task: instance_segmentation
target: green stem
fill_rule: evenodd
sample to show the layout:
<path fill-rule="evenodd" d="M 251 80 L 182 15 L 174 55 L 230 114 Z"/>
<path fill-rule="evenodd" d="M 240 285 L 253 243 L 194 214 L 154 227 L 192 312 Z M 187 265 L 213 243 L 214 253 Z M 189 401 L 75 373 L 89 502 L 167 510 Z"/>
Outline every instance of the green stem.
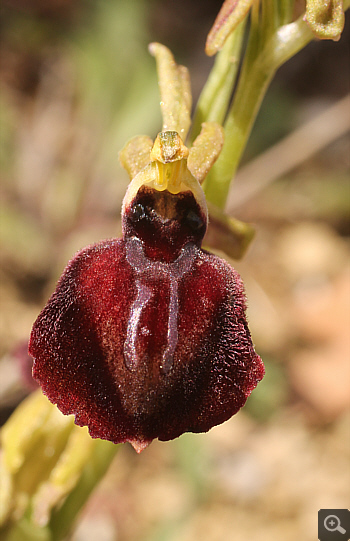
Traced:
<path fill-rule="evenodd" d="M 229 102 L 231 98 L 233 89 L 236 79 L 240 60 L 246 20 L 244 20 L 228 38 L 222 50 L 217 54 L 214 65 L 199 98 L 194 117 L 193 126 L 191 134 L 191 145 L 200 132 L 203 121 L 212 121 L 217 122 L 222 125 L 225 119 Z"/>
<path fill-rule="evenodd" d="M 288 24 L 291 20 L 293 15 L 294 3 L 289 0 L 276 0 L 276 8 L 278 9 L 279 15 L 279 24 L 280 26 Z"/>
<path fill-rule="evenodd" d="M 221 208 L 225 206 L 230 184 L 239 164 L 257 114 L 269 84 L 276 71 L 281 65 L 313 39 L 313 34 L 301 17 L 297 21 L 279 28 L 267 41 L 262 49 L 257 45 L 261 38 L 258 25 L 254 25 L 251 29 L 251 34 L 242 70 L 234 100 L 225 123 L 225 143 L 219 158 L 209 173 L 204 184 L 205 193 L 209 201 Z"/>

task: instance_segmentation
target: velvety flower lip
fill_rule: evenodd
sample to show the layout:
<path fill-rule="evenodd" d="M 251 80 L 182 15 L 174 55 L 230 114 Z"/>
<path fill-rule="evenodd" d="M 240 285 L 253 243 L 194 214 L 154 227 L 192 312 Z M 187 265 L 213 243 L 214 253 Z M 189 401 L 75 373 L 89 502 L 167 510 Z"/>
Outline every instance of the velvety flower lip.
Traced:
<path fill-rule="evenodd" d="M 245 302 L 242 283 L 237 273 L 223 260 L 192 245 L 187 245 L 182 267 L 167 272 L 177 274 L 176 296 L 172 290 L 172 277 L 151 265 L 139 272 L 135 265 L 136 255 L 132 253 L 133 264 L 128 263 L 127 243 L 121 239 L 103 242 L 80 252 L 69 264 L 59 282 L 56 290 L 34 325 L 29 350 L 35 361 L 33 375 L 40 383 L 45 394 L 66 414 L 74 413 L 77 425 L 88 425 L 91 436 L 110 440 L 116 443 L 129 441 L 139 452 L 154 439 L 169 440 L 186 431 L 203 432 L 228 419 L 242 407 L 250 393 L 265 374 L 261 360 L 254 351 L 245 317 Z M 134 237 L 131 241 L 131 251 L 143 252 L 140 242 Z M 133 344 L 127 334 L 134 336 Z"/>
<path fill-rule="evenodd" d="M 69 262 L 54 292 L 33 326 L 28 351 L 34 359 L 33 375 L 49 399 L 65 414 L 74 414 L 76 425 L 87 426 L 92 437 L 106 439 L 116 443 L 129 441 L 139 453 L 155 438 L 165 441 L 175 438 L 186 432 L 204 432 L 228 419 L 239 410 L 264 374 L 263 363 L 254 350 L 245 315 L 246 306 L 243 284 L 237 272 L 226 261 L 200 248 L 209 221 L 206 200 L 200 184 L 219 153 L 223 143 L 222 129 L 213 123 L 207 123 L 189 151 L 183 142 L 189 127 L 189 89 L 186 69 L 176 66 L 169 51 L 158 44 L 153 44 L 152 51 L 165 66 L 168 79 L 176 90 L 174 103 L 163 107 L 164 125 L 154 144 L 146 136 L 139 136 L 130 141 L 121 153 L 121 162 L 132 177 L 122 204 L 123 238 L 104 241 L 84 249 Z M 168 85 L 163 83 L 162 92 L 168 96 Z"/>

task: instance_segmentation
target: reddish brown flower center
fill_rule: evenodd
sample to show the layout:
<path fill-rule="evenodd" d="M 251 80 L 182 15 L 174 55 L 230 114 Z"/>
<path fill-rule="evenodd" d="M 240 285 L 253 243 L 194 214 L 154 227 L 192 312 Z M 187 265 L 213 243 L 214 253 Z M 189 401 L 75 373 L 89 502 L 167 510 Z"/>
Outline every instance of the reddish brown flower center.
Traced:
<path fill-rule="evenodd" d="M 162 261 L 168 263 L 173 262 L 179 257 L 181 250 L 186 244 L 190 243 L 200 246 L 206 230 L 206 217 L 191 191 L 183 192 L 175 195 L 165 190 L 161 192 L 146 186 L 142 186 L 129 206 L 125 209 L 123 219 L 124 238 L 136 237 L 142 241 L 145 255 L 150 260 Z"/>

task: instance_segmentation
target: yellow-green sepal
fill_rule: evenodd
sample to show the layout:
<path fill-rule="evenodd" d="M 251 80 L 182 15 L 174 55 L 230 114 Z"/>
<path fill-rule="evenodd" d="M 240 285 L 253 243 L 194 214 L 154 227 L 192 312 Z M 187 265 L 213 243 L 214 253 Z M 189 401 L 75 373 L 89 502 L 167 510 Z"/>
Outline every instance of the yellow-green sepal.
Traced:
<path fill-rule="evenodd" d="M 192 98 L 190 85 L 189 72 L 185 66 L 177 65 L 171 52 L 168 48 L 161 44 L 152 42 L 149 46 L 149 51 L 156 59 L 161 102 L 160 102 L 163 121 L 163 126 L 162 131 L 176 131 L 180 136 L 184 142 L 191 124 L 191 116 Z"/>

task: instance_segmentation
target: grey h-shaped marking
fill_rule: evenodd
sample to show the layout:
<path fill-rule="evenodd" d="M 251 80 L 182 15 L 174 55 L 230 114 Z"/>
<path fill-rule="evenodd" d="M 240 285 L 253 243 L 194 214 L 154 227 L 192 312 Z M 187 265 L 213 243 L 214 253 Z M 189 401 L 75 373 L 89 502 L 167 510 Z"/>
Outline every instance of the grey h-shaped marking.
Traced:
<path fill-rule="evenodd" d="M 137 294 L 130 310 L 126 339 L 124 345 L 124 357 L 126 366 L 131 370 L 135 370 L 139 362 L 139 355 L 137 351 L 137 339 L 139 331 L 139 326 L 142 312 L 152 296 L 152 290 L 144 282 L 145 278 L 156 273 L 161 273 L 169 279 L 170 284 L 170 293 L 167 336 L 167 346 L 163 352 L 161 369 L 165 374 L 170 370 L 178 340 L 178 331 L 177 324 L 179 304 L 178 295 L 178 282 L 190 269 L 196 257 L 199 248 L 192 244 L 188 244 L 184 247 L 176 260 L 171 263 L 165 263 L 148 259 L 144 253 L 141 239 L 134 237 L 126 241 L 126 259 L 135 271 L 136 279 Z"/>

